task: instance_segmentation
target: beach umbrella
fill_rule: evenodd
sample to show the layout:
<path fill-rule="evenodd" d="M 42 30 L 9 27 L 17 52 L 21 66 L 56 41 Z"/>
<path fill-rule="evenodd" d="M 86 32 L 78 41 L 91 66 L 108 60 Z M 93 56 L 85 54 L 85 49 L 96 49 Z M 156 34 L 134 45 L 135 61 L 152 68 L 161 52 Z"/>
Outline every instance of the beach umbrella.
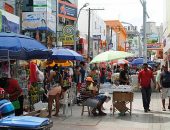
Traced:
<path fill-rule="evenodd" d="M 109 63 L 112 64 L 128 64 L 130 62 L 124 59 L 117 59 L 119 60 L 114 60 Z"/>
<path fill-rule="evenodd" d="M 53 53 L 49 50 L 42 44 L 38 41 L 32 38 L 28 37 L 27 36 L 14 33 L 1 32 L 0 35 L 0 59 L 4 59 L 8 56 L 9 59 L 29 60 L 32 59 L 46 59 Z"/>
<path fill-rule="evenodd" d="M 134 59 L 131 63 L 131 65 L 140 65 L 144 63 L 144 58 L 138 58 Z M 154 62 L 149 60 L 147 60 L 147 63 L 151 65 L 155 63 Z"/>
<path fill-rule="evenodd" d="M 107 62 L 119 59 L 124 59 L 122 58 L 130 57 L 134 56 L 134 54 L 122 51 L 116 51 L 110 50 L 99 54 L 95 57 L 93 59 L 90 63 L 90 64 L 94 63 Z"/>
<path fill-rule="evenodd" d="M 58 47 L 60 48 L 53 48 L 52 50 L 52 54 L 49 59 L 50 60 L 74 60 L 83 61 L 83 56 L 76 52 L 70 49 L 66 48 Z"/>

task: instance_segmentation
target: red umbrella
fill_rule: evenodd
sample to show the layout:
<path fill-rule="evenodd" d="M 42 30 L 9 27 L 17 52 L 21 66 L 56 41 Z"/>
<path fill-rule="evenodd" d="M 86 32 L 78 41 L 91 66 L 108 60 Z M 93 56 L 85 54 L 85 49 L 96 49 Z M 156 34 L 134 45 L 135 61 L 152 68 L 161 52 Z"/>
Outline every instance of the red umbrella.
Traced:
<path fill-rule="evenodd" d="M 113 64 L 128 64 L 130 62 L 124 59 L 117 59 L 119 60 L 114 60 L 110 63 Z"/>

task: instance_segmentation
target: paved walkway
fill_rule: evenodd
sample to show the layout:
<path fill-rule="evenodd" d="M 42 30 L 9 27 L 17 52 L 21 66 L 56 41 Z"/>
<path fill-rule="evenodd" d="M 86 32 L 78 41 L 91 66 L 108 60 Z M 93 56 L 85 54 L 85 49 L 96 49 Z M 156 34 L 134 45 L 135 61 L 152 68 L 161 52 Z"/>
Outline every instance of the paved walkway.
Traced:
<path fill-rule="evenodd" d="M 104 111 L 108 113 L 108 115 L 104 117 L 96 117 L 88 116 L 86 112 L 83 117 L 82 115 L 81 117 L 81 106 L 77 106 L 77 105 L 73 106 L 73 115 L 66 118 L 61 115 L 58 117 L 52 117 L 53 123 L 54 121 L 54 128 L 53 126 L 52 130 L 101 130 L 170 130 L 170 112 L 167 108 L 167 111 L 163 112 L 161 103 L 160 94 L 158 93 L 154 93 L 152 94 L 151 107 L 150 105 L 151 112 L 145 113 L 144 114 L 141 97 L 141 93 L 135 93 L 134 96 L 134 100 L 132 108 L 133 108 L 131 117 L 128 113 L 124 116 L 119 116 L 118 112 L 115 113 L 115 115 L 110 115 L 109 112 L 109 108 L 111 104 L 111 101 L 103 106 L 107 109 Z M 167 106 L 168 101 L 168 99 L 166 104 Z"/>

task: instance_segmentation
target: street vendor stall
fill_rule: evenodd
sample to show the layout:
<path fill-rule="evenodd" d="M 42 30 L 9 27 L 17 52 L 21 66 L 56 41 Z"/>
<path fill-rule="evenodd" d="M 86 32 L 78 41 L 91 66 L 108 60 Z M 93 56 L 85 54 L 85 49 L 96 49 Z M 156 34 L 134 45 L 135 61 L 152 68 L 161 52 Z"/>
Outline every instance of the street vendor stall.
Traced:
<path fill-rule="evenodd" d="M 121 113 L 129 112 L 131 116 L 132 110 L 133 94 L 133 87 L 128 85 L 120 85 L 118 86 L 106 83 L 102 85 L 99 91 L 99 93 L 107 93 L 112 94 L 113 100 L 112 98 L 113 110 L 113 115 L 114 113 L 114 112 L 119 111 Z"/>
<path fill-rule="evenodd" d="M 121 113 L 129 112 L 131 116 L 132 110 L 133 94 L 131 86 L 123 85 L 121 85 L 119 86 L 115 88 L 114 87 L 113 94 L 113 101 L 112 99 L 113 107 L 113 115 L 114 113 L 114 112 L 119 111 Z M 129 107 L 128 105 L 129 103 Z"/>

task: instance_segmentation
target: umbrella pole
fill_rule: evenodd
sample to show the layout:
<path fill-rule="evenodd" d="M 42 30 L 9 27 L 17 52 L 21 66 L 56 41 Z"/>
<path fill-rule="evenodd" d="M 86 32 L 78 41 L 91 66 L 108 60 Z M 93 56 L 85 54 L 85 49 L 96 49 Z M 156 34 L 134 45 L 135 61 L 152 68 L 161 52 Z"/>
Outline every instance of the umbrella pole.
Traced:
<path fill-rule="evenodd" d="M 10 71 L 10 62 L 9 53 L 9 49 L 8 52 L 8 78 L 11 78 Z"/>

